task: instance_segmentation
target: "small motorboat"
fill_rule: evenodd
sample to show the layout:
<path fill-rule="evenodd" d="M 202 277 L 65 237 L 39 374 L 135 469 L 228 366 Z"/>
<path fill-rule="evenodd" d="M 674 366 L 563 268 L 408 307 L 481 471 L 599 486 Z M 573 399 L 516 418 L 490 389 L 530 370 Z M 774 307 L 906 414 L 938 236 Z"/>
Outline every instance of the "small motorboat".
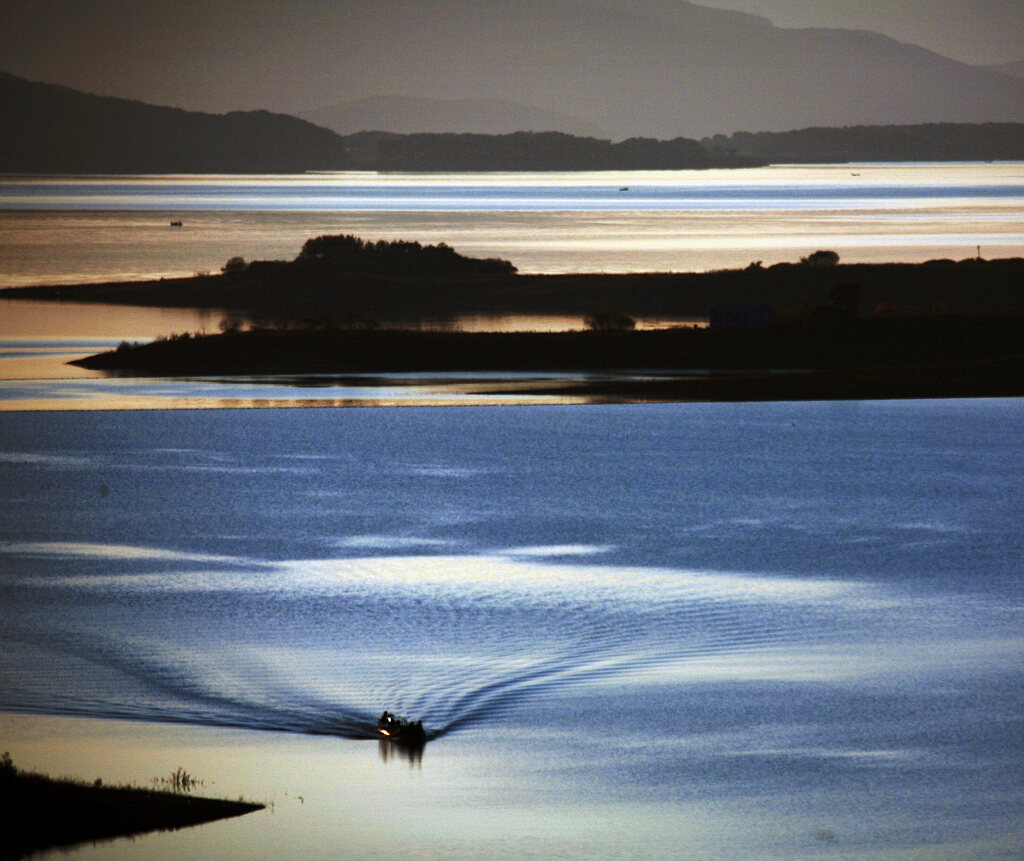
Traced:
<path fill-rule="evenodd" d="M 426 741 L 426 735 L 421 721 L 414 722 L 385 710 L 377 722 L 378 735 L 382 738 L 390 741 L 407 745 L 423 745 Z"/>

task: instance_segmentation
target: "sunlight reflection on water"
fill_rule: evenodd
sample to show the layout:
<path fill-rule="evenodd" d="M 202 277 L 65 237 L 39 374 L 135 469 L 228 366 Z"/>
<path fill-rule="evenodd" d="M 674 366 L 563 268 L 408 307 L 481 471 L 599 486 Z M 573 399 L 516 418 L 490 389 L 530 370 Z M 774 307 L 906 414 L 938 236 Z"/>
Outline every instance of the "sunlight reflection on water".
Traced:
<path fill-rule="evenodd" d="M 19 766 L 144 784 L 181 766 L 210 778 L 214 792 L 273 800 L 273 812 L 197 829 L 75 849 L 75 859 L 194 857 L 524 857 L 819 858 L 841 852 L 861 859 L 1018 857 L 1021 758 L 1020 401 L 998 400 L 479 410 L 240 410 L 67 412 L 69 405 L 314 406 L 366 403 L 327 383 L 295 397 L 266 379 L 175 382 L 53 378 L 0 385 L 0 394 L 20 411 L 3 416 L 4 543 L 0 545 L 0 690 L 5 706 L 27 714 L 0 714 L 0 732 Z M 512 257 L 523 268 L 700 268 L 838 246 L 847 260 L 972 255 L 978 242 L 1021 253 L 1021 208 L 969 192 L 970 201 L 920 196 L 927 209 L 662 213 L 192 213 L 177 233 L 160 213 L 0 212 L 0 278 L 86 278 L 219 267 L 229 255 L 292 257 L 307 236 L 326 231 L 449 242 L 463 252 Z M 381 707 L 409 709 L 442 733 L 418 760 L 381 754 L 371 732 Z M 74 323 L 54 322 L 58 331 L 11 349 L 9 362 L 65 359 Z M 964 185 L 1020 184 L 1020 165 L 965 169 Z M 841 169 L 789 170 L 762 180 L 835 182 Z M 381 403 L 415 403 L 416 379 Z M 97 340 L 139 336 L 118 321 Z M 906 169 L 922 185 L 941 168 Z M 89 716 L 91 720 L 39 717 L 34 711 Z"/>
<path fill-rule="evenodd" d="M 837 842 L 874 861 L 905 853 L 947 858 L 1012 857 L 1021 846 L 1019 831 L 1021 605 L 1018 596 L 1022 407 L 1016 400 L 465 409 L 6 413 L 0 464 L 8 504 L 0 508 L 0 697 L 3 743 L 20 767 L 143 783 L 181 767 L 210 780 L 212 792 L 274 800 L 275 812 L 184 832 L 73 850 L 73 858 L 236 857 L 502 857 L 820 858 Z M 422 718 L 434 737 L 418 759 L 379 750 L 373 720 L 384 707 Z"/>
<path fill-rule="evenodd" d="M 115 349 L 121 341 L 144 341 L 179 331 L 196 332 L 215 331 L 223 313 L 206 309 L 169 309 L 96 304 L 31 301 L 0 301 L 0 411 L 23 410 L 210 409 L 247 409 L 293 407 L 413 406 L 584 403 L 591 399 L 563 394 L 559 390 L 576 379 L 553 373 L 470 373 L 382 375 L 246 375 L 193 378 L 150 378 L 109 375 L 68 364 L 72 360 Z M 560 331 L 583 328 L 581 317 L 473 315 L 446 320 L 424 320 L 422 328 L 474 331 Z M 705 321 L 689 320 L 641 320 L 638 328 L 662 328 L 674 325 L 705 325 Z"/>
<path fill-rule="evenodd" d="M 161 177 L 0 179 L 0 286 L 144 278 L 218 271 L 227 259 L 293 259 L 306 239 L 324 233 L 354 233 L 368 239 L 412 239 L 427 243 L 445 242 L 464 255 L 510 259 L 522 272 L 696 271 L 793 260 L 819 248 L 835 247 L 848 262 L 921 261 L 936 257 L 965 257 L 981 245 L 989 256 L 1024 256 L 1024 166 L 1018 163 L 976 164 L 791 166 L 731 171 L 608 173 L 420 175 L 331 174 L 290 177 Z M 170 220 L 183 220 L 183 228 L 170 229 Z"/>

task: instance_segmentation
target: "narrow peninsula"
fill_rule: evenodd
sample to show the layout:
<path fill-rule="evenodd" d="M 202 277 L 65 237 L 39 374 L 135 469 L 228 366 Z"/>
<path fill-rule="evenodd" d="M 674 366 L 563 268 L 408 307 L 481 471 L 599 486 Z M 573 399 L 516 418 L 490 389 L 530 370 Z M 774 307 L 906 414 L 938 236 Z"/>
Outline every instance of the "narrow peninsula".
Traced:
<path fill-rule="evenodd" d="M 507 260 L 466 258 L 447 246 L 404 241 L 367 242 L 353 235 L 312 237 L 293 261 L 227 260 L 220 275 L 146 282 L 10 289 L 0 296 L 217 309 L 223 316 L 219 334 L 181 333 L 77 360 L 76 365 L 115 374 L 165 376 L 402 374 L 459 372 L 563 374 L 562 392 L 621 400 L 757 400 L 1024 395 L 1024 259 L 936 261 L 919 264 L 842 264 L 835 252 L 822 250 L 795 262 L 712 272 L 611 275 L 520 275 Z M 467 332 L 435 325 L 440 321 L 478 315 L 578 316 L 580 327 L 565 331 Z"/>
<path fill-rule="evenodd" d="M 264 809 L 265 805 L 253 802 L 196 797 L 185 791 L 179 779 L 175 790 L 158 791 L 133 787 L 104 786 L 100 779 L 91 784 L 65 779 L 55 779 L 18 769 L 6 752 L 0 760 L 0 801 L 7 825 L 4 829 L 2 860 L 13 861 L 46 849 L 161 831 L 174 830 L 242 815 Z"/>

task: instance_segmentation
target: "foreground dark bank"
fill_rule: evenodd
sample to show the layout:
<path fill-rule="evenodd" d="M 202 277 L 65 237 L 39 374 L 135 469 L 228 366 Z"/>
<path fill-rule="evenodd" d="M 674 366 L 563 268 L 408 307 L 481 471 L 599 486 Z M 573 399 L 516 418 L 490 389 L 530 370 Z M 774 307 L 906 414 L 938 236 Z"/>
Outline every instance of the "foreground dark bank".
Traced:
<path fill-rule="evenodd" d="M 0 848 L 0 860 L 11 861 L 48 848 L 69 846 L 79 843 L 136 835 L 159 830 L 173 830 L 246 814 L 265 808 L 263 804 L 196 797 L 174 792 L 122 787 L 103 787 L 100 782 L 90 785 L 18 771 L 6 756 L 0 768 L 0 803 L 5 823 Z"/>
<path fill-rule="evenodd" d="M 294 329 L 237 331 L 217 335 L 181 336 L 92 356 L 72 363 L 90 369 L 151 376 L 198 376 L 284 374 L 360 375 L 381 373 L 464 372 L 548 372 L 602 377 L 558 384 L 558 393 L 616 400 L 782 400 L 911 397 L 1024 396 L 1024 366 L 1019 333 L 1024 317 L 867 319 L 826 326 L 788 325 L 762 331 L 722 330 L 684 328 L 652 331 L 589 331 L 546 333 L 471 333 L 389 330 Z M 549 392 L 553 383 L 539 381 L 520 392 Z"/>

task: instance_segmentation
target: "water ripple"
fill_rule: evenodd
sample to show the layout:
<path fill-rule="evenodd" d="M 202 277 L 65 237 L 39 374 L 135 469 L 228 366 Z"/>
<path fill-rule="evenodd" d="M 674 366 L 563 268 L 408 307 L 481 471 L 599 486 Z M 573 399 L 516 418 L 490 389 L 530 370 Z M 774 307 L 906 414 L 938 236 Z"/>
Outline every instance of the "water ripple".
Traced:
<path fill-rule="evenodd" d="M 772 665 L 814 672 L 811 654 L 870 617 L 878 590 L 838 580 L 581 564 L 591 548 L 565 545 L 505 556 L 364 557 L 255 564 L 231 558 L 106 545 L 31 545 L 5 546 L 5 552 L 106 560 L 128 569 L 20 579 L 16 585 L 30 595 L 42 587 L 68 604 L 65 619 L 37 612 L 0 625 L 0 641 L 23 652 L 4 669 L 7 692 L 0 695 L 0 708 L 372 738 L 375 718 L 384 707 L 423 720 L 431 737 L 501 720 L 527 704 L 585 686 L 683 682 L 744 672 L 765 674 Z M 166 561 L 182 565 L 181 571 L 155 573 L 138 569 Z M 253 643 L 250 630 L 258 624 L 262 642 Z M 841 659 L 819 665 L 836 673 Z"/>

